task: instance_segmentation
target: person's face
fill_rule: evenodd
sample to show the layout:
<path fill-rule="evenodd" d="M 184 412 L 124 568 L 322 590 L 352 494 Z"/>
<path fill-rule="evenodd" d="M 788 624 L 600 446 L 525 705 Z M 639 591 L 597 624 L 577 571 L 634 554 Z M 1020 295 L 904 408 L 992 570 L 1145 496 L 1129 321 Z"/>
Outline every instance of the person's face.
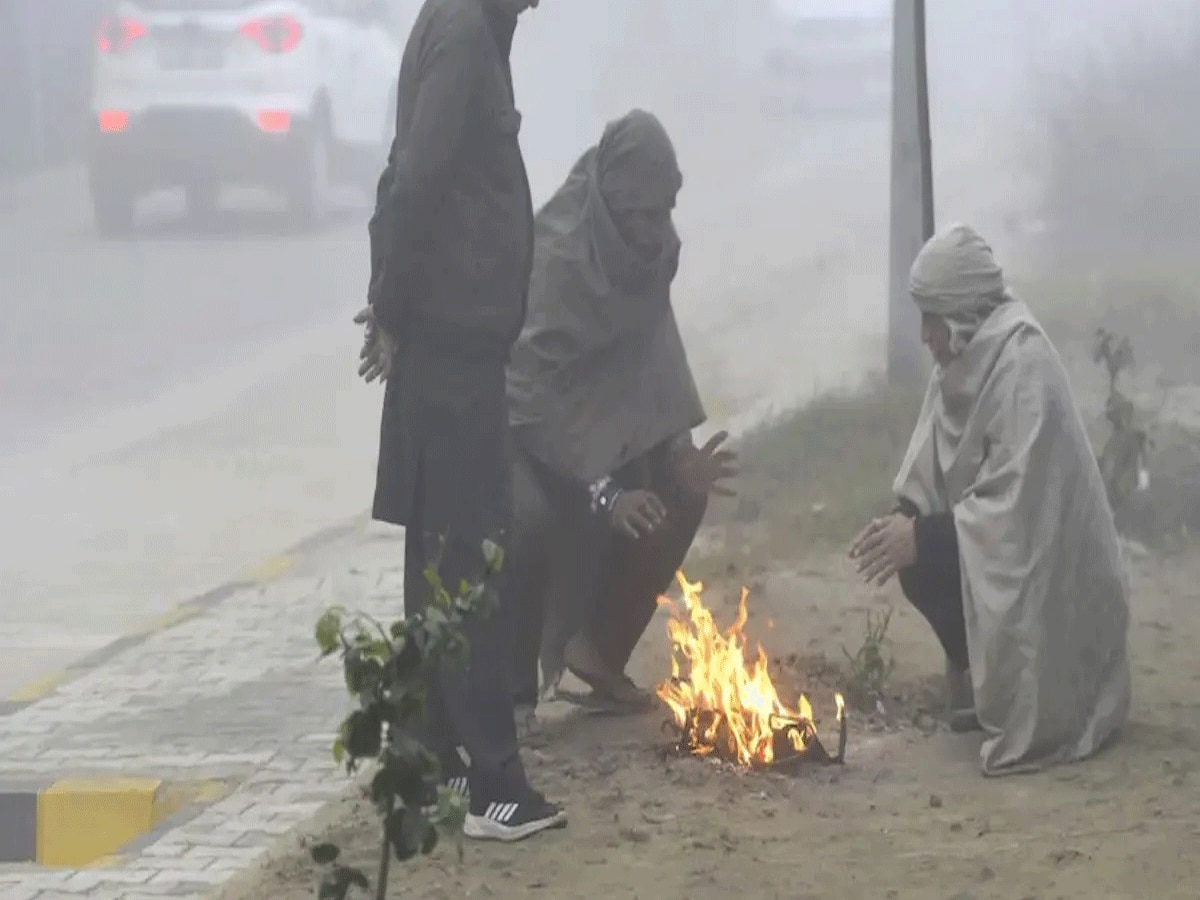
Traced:
<path fill-rule="evenodd" d="M 921 338 L 938 364 L 944 367 L 950 363 L 954 356 L 951 350 L 951 334 L 949 326 L 942 317 L 929 313 L 923 313 L 921 327 Z"/>
<path fill-rule="evenodd" d="M 654 209 L 637 209 L 623 210 L 614 214 L 614 221 L 623 239 L 632 250 L 644 258 L 653 259 L 662 249 L 663 239 L 670 221 L 671 210 L 668 206 Z"/>

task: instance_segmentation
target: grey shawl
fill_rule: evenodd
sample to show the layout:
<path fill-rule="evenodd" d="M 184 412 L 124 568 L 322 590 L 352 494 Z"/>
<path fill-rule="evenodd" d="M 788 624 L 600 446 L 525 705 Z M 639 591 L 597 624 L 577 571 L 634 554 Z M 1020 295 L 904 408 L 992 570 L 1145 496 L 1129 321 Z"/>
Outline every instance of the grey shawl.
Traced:
<path fill-rule="evenodd" d="M 1118 539 L 1099 470 L 1058 354 L 1027 306 L 1004 289 L 1003 276 L 984 240 L 965 226 L 956 226 L 932 238 L 913 265 L 910 290 L 923 312 L 945 316 L 950 325 L 957 358 L 934 372 L 917 425 L 894 485 L 896 495 L 913 503 L 923 514 L 952 511 L 958 537 L 967 638 L 976 713 L 985 733 L 980 762 L 987 775 L 1029 770 L 1089 757 L 1123 726 L 1130 706 L 1131 684 L 1127 651 L 1128 591 Z"/>
<path fill-rule="evenodd" d="M 658 120 L 649 113 L 635 111 L 608 125 L 599 143 L 580 158 L 564 184 L 536 216 L 534 260 L 526 325 L 512 353 L 508 379 L 511 424 L 522 447 L 561 476 L 590 482 L 612 472 L 662 443 L 703 423 L 705 417 L 671 305 L 670 287 L 678 266 L 680 241 L 669 224 L 658 258 L 644 261 L 623 242 L 609 209 L 671 207 L 682 181 L 671 142 Z"/>

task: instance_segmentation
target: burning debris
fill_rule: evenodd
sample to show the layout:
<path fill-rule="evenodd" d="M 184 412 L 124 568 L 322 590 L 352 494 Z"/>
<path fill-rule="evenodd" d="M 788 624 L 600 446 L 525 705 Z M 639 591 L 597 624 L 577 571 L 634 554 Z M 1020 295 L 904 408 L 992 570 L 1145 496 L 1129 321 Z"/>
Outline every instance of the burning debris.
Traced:
<path fill-rule="evenodd" d="M 747 590 L 743 589 L 735 623 L 722 633 L 702 601 L 703 584 L 689 582 L 681 572 L 676 575 L 683 595 L 679 605 L 663 597 L 659 603 L 672 609 L 668 629 L 673 649 L 671 678 L 658 686 L 657 694 L 671 710 L 673 721 L 668 724 L 678 737 L 675 749 L 683 755 L 718 758 L 741 767 L 776 768 L 799 762 L 842 763 L 846 740 L 846 717 L 842 694 L 835 694 L 839 732 L 837 752 L 831 755 L 820 742 L 808 697 L 801 695 L 794 710 L 782 704 L 769 672 L 767 655 L 760 645 L 752 665 L 746 655 Z"/>

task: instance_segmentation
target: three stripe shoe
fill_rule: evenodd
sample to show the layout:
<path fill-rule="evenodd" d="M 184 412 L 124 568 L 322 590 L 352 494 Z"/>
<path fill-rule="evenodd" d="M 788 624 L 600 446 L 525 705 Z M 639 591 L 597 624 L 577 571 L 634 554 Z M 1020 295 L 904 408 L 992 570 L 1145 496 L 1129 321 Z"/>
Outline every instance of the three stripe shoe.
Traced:
<path fill-rule="evenodd" d="M 546 830 L 564 828 L 567 823 L 566 813 L 556 804 L 550 802 L 530 788 L 520 800 L 471 803 L 463 831 L 466 837 L 477 840 L 487 840 L 512 843 L 523 840 Z"/>

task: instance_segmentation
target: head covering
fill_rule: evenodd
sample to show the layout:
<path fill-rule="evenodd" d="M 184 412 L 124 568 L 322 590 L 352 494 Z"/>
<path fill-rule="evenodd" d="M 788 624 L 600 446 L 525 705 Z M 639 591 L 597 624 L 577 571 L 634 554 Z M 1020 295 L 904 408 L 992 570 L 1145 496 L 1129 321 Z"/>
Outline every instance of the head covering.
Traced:
<path fill-rule="evenodd" d="M 959 223 L 951 225 L 930 238 L 919 253 L 910 270 L 910 292 L 921 313 L 939 316 L 948 324 L 951 334 L 950 350 L 956 355 L 961 354 L 984 322 L 997 307 L 1011 298 L 1006 286 L 1003 271 L 996 261 L 991 248 L 971 226 Z"/>
<path fill-rule="evenodd" d="M 672 204 L 682 182 L 673 147 L 661 123 L 648 112 L 635 110 L 608 125 L 598 144 L 583 154 L 560 189 L 536 216 L 534 258 L 526 325 L 513 350 L 508 379 L 511 422 L 523 448 L 561 474 L 586 481 L 605 475 L 663 442 L 702 423 L 705 418 L 670 301 L 670 287 L 678 267 L 680 242 L 668 216 L 659 255 L 647 260 L 623 242 L 610 209 Z"/>
<path fill-rule="evenodd" d="M 683 185 L 673 145 L 665 129 L 655 115 L 641 110 L 635 110 L 609 124 L 596 148 L 596 167 L 600 194 L 609 210 L 613 212 L 632 210 L 673 208 L 677 194 Z"/>

